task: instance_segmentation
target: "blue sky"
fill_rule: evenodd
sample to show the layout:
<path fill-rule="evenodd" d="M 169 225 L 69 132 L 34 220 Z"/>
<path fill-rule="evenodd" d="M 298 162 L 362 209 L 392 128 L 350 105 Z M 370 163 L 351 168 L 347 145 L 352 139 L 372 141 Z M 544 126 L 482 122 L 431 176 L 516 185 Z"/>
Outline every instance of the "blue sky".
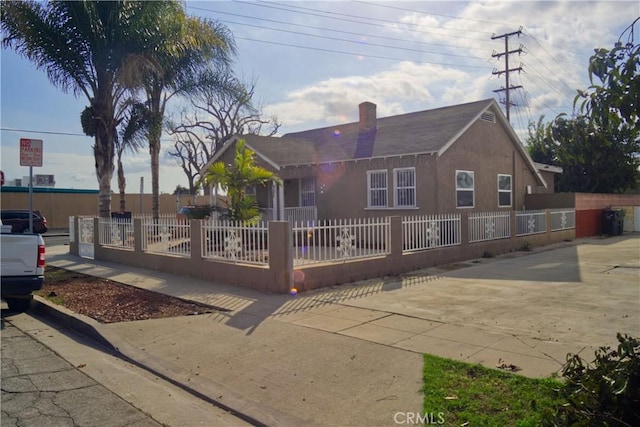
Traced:
<path fill-rule="evenodd" d="M 520 135 L 526 135 L 527 123 L 543 115 L 550 119 L 561 113 L 571 113 L 575 90 L 589 87 L 587 71 L 589 57 L 597 47 L 611 48 L 622 32 L 640 13 L 638 1 L 602 2 L 564 1 L 401 2 L 341 1 L 252 2 L 238 1 L 187 1 L 187 13 L 220 21 L 234 33 L 238 49 L 234 69 L 245 81 L 256 81 L 256 102 L 260 104 L 266 117 L 275 116 L 282 122 L 282 133 L 358 120 L 358 104 L 364 101 L 374 102 L 381 117 L 500 96 L 492 91 L 505 85 L 504 78 L 491 73 L 504 69 L 504 58 L 492 58 L 492 54 L 504 51 L 504 39 L 491 40 L 491 36 L 522 30 L 523 36 L 509 38 L 509 50 L 523 48 L 523 55 L 510 55 L 510 68 L 522 66 L 524 72 L 511 75 L 511 85 L 522 85 L 523 89 L 512 92 L 512 100 L 519 105 L 511 108 L 511 123 Z M 93 139 L 82 135 L 79 118 L 87 100 L 63 93 L 49 83 L 44 73 L 35 69 L 28 61 L 5 49 L 1 51 L 1 140 L 0 165 L 7 179 L 20 178 L 29 174 L 28 168 L 19 166 L 19 138 L 43 139 L 44 167 L 34 169 L 34 174 L 54 174 L 57 188 L 97 189 L 92 150 Z M 124 164 L 129 192 L 138 193 L 143 176 L 146 193 L 150 192 L 150 165 L 148 153 L 144 148 L 139 154 L 128 156 Z M 172 159 L 164 154 L 161 159 L 160 192 L 172 192 L 178 184 L 186 187 L 187 179 Z M 163 151 L 171 147 L 171 138 L 164 136 Z M 117 191 L 115 178 L 111 187 Z"/>

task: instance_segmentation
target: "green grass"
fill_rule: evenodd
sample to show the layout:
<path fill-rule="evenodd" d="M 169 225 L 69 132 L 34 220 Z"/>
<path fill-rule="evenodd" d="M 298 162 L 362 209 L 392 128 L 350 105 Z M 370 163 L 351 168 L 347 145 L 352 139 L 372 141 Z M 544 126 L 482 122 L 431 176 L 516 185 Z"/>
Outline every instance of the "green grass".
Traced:
<path fill-rule="evenodd" d="M 473 426 L 541 426 L 544 411 L 552 411 L 561 403 L 554 390 L 559 388 L 562 384 L 554 378 L 540 379 L 533 379 L 493 369 L 424 354 L 424 413 L 443 413 L 445 425 L 458 426 L 464 425 Z"/>

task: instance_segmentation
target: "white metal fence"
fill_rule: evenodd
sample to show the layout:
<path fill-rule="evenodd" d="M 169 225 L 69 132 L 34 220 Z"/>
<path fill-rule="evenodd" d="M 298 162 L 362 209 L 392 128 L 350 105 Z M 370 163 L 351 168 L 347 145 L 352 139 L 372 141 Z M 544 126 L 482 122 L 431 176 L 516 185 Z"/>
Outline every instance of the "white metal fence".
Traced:
<path fill-rule="evenodd" d="M 94 247 L 94 217 L 78 216 L 78 242 L 79 256 L 89 258 L 94 258 L 95 254 Z"/>
<path fill-rule="evenodd" d="M 133 224 L 130 218 L 99 218 L 99 243 L 104 246 L 117 247 L 132 250 L 134 249 L 134 243 Z"/>
<path fill-rule="evenodd" d="M 442 247 L 452 246 L 461 244 L 461 218 L 460 214 L 441 214 L 439 215 L 411 216 L 402 218 L 403 240 L 403 252 L 416 251 Z"/>
<path fill-rule="evenodd" d="M 293 224 L 294 263 L 300 265 L 322 262 L 342 262 L 353 259 L 360 259 L 390 254 L 390 218 L 362 218 L 360 219 L 326 220 L 314 222 L 298 222 Z"/>
<path fill-rule="evenodd" d="M 529 211 L 520 211 L 516 212 L 516 236 L 528 235 L 542 233 L 546 232 L 547 228 L 546 219 L 546 210 L 531 210 Z"/>
<path fill-rule="evenodd" d="M 189 220 L 178 219 L 174 216 L 161 217 L 156 220 L 149 216 L 141 217 L 142 229 L 142 247 L 143 251 L 153 253 L 168 254 L 184 256 L 190 256 L 191 252 L 191 228 Z"/>
<path fill-rule="evenodd" d="M 487 212 L 469 213 L 468 220 L 468 233 L 469 243 L 508 238 L 510 237 L 510 211 L 500 211 L 498 212 Z"/>
<path fill-rule="evenodd" d="M 554 231 L 575 228 L 575 210 L 571 209 L 557 209 L 550 212 L 551 227 L 551 231 Z"/>
<path fill-rule="evenodd" d="M 214 259 L 220 259 L 228 261 L 264 265 L 268 265 L 268 226 L 262 221 L 256 224 L 246 224 L 238 222 L 210 220 L 202 222 L 201 237 L 202 248 L 201 252 L 203 258 Z"/>

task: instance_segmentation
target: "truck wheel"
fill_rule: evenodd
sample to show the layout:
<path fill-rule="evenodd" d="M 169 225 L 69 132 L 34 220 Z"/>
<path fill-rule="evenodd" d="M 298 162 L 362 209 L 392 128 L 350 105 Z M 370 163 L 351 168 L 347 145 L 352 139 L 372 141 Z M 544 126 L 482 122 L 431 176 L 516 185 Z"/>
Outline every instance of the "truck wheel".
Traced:
<path fill-rule="evenodd" d="M 29 296 L 25 298 L 7 298 L 6 300 L 9 310 L 8 311 L 21 313 L 26 311 L 29 309 L 32 298 L 32 296 Z"/>

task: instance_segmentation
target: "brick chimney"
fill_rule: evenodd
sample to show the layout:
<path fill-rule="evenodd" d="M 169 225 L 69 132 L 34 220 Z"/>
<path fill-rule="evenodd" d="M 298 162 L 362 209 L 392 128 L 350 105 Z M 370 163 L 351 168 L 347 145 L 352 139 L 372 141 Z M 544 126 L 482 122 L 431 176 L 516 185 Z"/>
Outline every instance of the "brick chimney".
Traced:
<path fill-rule="evenodd" d="M 365 133 L 370 131 L 376 129 L 376 104 L 367 101 L 359 104 L 359 133 Z"/>

